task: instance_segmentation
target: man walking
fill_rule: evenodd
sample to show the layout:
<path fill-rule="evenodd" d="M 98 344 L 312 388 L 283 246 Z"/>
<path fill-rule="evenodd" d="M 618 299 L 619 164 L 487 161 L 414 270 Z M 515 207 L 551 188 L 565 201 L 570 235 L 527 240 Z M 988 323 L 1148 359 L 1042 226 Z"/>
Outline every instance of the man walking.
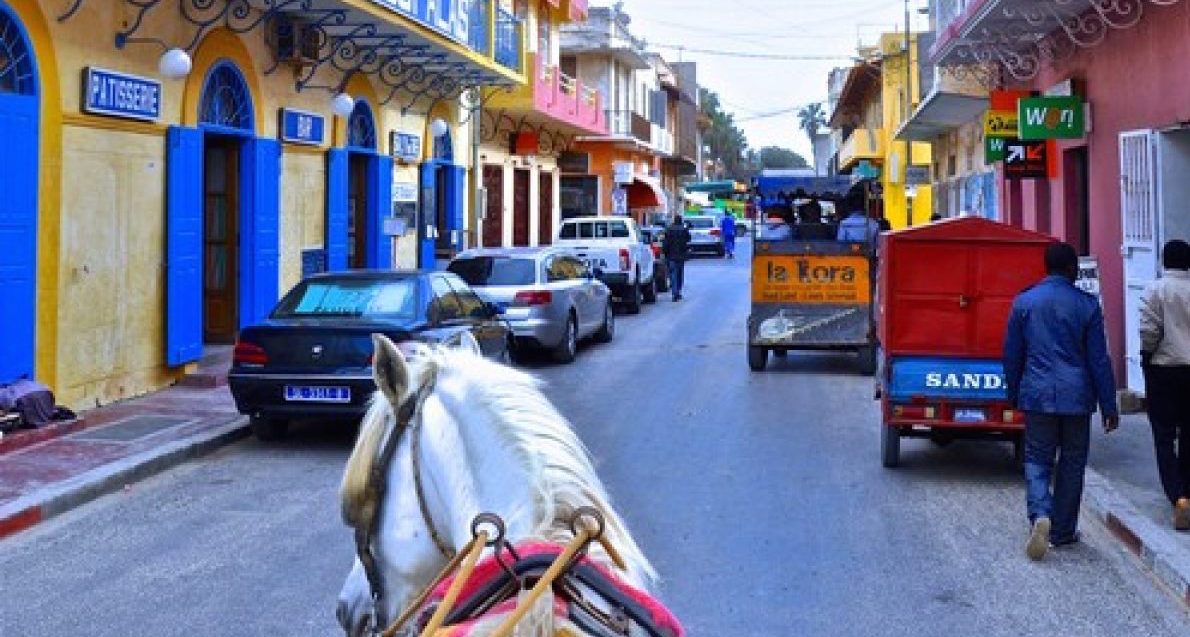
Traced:
<path fill-rule="evenodd" d="M 721 226 L 721 231 L 724 243 L 724 250 L 726 258 L 734 258 L 735 245 L 736 241 L 736 226 L 734 217 L 729 212 L 722 217 Z"/>
<path fill-rule="evenodd" d="M 1089 446 L 1091 415 L 1099 406 L 1105 431 L 1114 431 L 1119 421 L 1114 378 L 1106 347 L 1102 311 L 1096 298 L 1073 285 L 1078 273 L 1078 258 L 1075 249 L 1067 243 L 1054 243 L 1047 248 L 1044 259 L 1048 276 L 1015 298 L 1004 341 L 1004 363 L 1009 401 L 1025 414 L 1024 459 L 1028 517 L 1032 528 L 1025 550 L 1030 559 L 1041 560 L 1049 548 L 1078 542 L 1077 524 Z"/>
<path fill-rule="evenodd" d="M 1158 468 L 1163 489 L 1173 507 L 1173 523 L 1176 530 L 1190 530 L 1190 244 L 1181 240 L 1171 240 L 1163 248 L 1164 276 L 1146 289 L 1139 306 L 1141 350 L 1149 417 L 1153 433 Z"/>
<path fill-rule="evenodd" d="M 690 231 L 684 224 L 681 214 L 675 214 L 672 222 L 666 229 L 664 233 L 663 249 L 667 264 L 670 280 L 670 289 L 673 301 L 678 301 L 682 298 L 681 293 L 684 281 L 684 266 L 691 237 Z"/>

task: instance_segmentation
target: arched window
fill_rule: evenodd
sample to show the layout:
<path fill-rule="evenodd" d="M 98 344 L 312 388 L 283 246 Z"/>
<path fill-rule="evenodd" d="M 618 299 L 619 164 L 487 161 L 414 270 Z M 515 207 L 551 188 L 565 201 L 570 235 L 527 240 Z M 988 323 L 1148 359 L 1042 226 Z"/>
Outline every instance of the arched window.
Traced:
<path fill-rule="evenodd" d="M 448 129 L 447 133 L 434 137 L 432 150 L 433 152 L 433 159 L 445 161 L 449 162 L 453 160 L 453 152 L 451 135 Z"/>
<path fill-rule="evenodd" d="M 22 29 L 4 5 L 0 5 L 0 93 L 12 93 L 30 95 L 36 95 L 36 80 L 33 62 L 33 55 Z"/>
<path fill-rule="evenodd" d="M 376 136 L 374 120 L 368 103 L 364 100 L 358 100 L 348 120 L 348 147 L 376 150 Z"/>
<path fill-rule="evenodd" d="M 254 131 L 252 98 L 248 87 L 242 75 L 233 63 L 226 61 L 219 61 L 209 72 L 203 87 L 199 109 L 199 121 L 204 124 L 250 131 Z"/>

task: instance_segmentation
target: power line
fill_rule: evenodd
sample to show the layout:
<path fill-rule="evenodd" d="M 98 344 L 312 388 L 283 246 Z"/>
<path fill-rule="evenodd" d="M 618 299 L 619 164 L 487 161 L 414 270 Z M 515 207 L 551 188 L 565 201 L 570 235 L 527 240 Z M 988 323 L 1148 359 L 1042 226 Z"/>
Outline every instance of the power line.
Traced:
<path fill-rule="evenodd" d="M 680 44 L 650 43 L 650 46 L 671 50 L 709 55 L 750 59 L 761 59 L 787 61 L 850 61 L 854 59 L 853 55 L 792 54 L 776 54 L 696 48 Z"/>

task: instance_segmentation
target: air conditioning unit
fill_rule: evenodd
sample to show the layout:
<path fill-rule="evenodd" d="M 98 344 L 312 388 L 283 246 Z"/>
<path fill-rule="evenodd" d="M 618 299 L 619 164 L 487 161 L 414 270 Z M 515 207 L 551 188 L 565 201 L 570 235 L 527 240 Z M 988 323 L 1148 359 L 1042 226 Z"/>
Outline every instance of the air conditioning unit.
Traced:
<path fill-rule="evenodd" d="M 320 32 L 305 22 L 285 14 L 280 14 L 272 21 L 271 42 L 278 61 L 300 66 L 312 64 L 318 60 L 322 42 L 322 36 Z"/>

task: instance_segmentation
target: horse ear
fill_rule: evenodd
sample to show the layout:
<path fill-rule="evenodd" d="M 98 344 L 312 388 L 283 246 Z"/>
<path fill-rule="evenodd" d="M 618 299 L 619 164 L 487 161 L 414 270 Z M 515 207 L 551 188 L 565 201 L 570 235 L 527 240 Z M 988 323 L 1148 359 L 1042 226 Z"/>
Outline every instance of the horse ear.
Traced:
<path fill-rule="evenodd" d="M 482 351 L 478 342 L 472 334 L 468 330 L 464 330 L 451 335 L 444 343 L 450 348 L 472 353 L 478 356 L 482 356 Z"/>
<path fill-rule="evenodd" d="M 404 356 L 390 339 L 382 334 L 376 333 L 373 336 L 374 351 L 373 360 L 373 371 L 374 381 L 377 387 L 386 397 L 391 405 L 400 405 L 409 389 L 410 379 L 409 368 Z"/>

